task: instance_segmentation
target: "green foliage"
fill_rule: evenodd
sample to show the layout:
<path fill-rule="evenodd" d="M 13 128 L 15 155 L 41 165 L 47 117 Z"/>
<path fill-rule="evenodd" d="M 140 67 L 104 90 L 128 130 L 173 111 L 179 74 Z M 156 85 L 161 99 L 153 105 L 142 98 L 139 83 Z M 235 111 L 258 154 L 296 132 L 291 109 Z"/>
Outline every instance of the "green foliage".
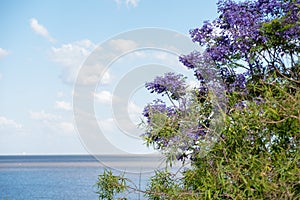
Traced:
<path fill-rule="evenodd" d="M 259 88 L 251 88 L 258 91 L 264 97 L 251 101 L 246 101 L 235 95 L 228 96 L 231 102 L 237 103 L 241 101 L 246 102 L 246 106 L 242 108 L 232 107 L 227 115 L 222 134 L 217 142 L 205 157 L 199 157 L 194 160 L 191 167 L 183 172 L 181 178 L 177 178 L 169 172 L 164 171 L 158 172 L 150 181 L 146 196 L 150 199 L 156 200 L 163 199 L 279 199 L 300 199 L 300 127 L 300 90 L 291 94 L 288 87 L 284 87 L 280 84 L 259 83 Z"/>
<path fill-rule="evenodd" d="M 248 102 L 244 109 L 233 109 L 227 117 L 226 124 L 222 136 L 219 141 L 208 154 L 205 158 L 199 158 L 193 163 L 193 167 L 184 173 L 184 185 L 189 189 L 198 193 L 201 199 L 300 199 L 300 156 L 299 152 L 300 144 L 300 91 L 292 96 L 278 85 L 265 85 L 260 86 L 266 97 L 259 102 Z"/>
<path fill-rule="evenodd" d="M 179 187 L 178 183 L 176 183 L 174 178 L 171 173 L 166 170 L 167 171 L 157 171 L 154 176 L 150 179 L 150 181 L 147 191 L 149 192 L 144 195 L 149 198 L 149 200 L 169 199 L 170 196 L 175 195 L 178 191 Z"/>
<path fill-rule="evenodd" d="M 105 170 L 102 175 L 101 173 L 98 178 L 98 182 L 96 183 L 97 189 L 98 191 L 95 193 L 99 194 L 99 199 L 102 199 L 113 200 L 116 194 L 124 192 L 127 190 L 126 180 L 123 175 L 117 176 L 113 175 L 112 171 L 110 170 L 105 169 Z M 120 198 L 124 200 L 127 198 Z"/>

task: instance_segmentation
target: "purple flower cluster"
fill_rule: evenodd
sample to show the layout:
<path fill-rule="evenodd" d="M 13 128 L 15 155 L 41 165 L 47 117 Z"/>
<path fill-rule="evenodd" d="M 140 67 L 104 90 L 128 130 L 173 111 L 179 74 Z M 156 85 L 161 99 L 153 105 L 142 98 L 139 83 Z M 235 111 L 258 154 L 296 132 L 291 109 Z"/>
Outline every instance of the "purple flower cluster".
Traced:
<path fill-rule="evenodd" d="M 149 82 L 145 84 L 146 88 L 152 93 L 156 92 L 156 93 L 164 95 L 165 94 L 169 95 L 171 99 L 177 100 L 181 98 L 186 92 L 186 85 L 185 78 L 184 76 L 180 74 L 176 74 L 172 72 L 168 72 L 170 73 L 167 73 L 163 76 L 156 77 L 153 82 Z"/>
<path fill-rule="evenodd" d="M 262 50 L 268 49 L 281 55 L 297 51 L 299 56 L 300 49 L 296 46 L 299 42 L 300 28 L 299 24 L 300 16 L 300 11 L 299 0 L 293 1 L 271 0 L 263 0 L 238 2 L 231 0 L 220 0 L 218 3 L 218 11 L 221 16 L 212 22 L 205 21 L 202 27 L 191 30 L 190 33 L 193 41 L 198 43 L 206 48 L 202 54 L 195 51 L 187 55 L 183 55 L 179 57 L 179 61 L 183 63 L 188 69 L 194 70 L 196 78 L 204 83 L 205 78 L 202 70 L 198 67 L 207 64 L 212 60 L 220 69 L 220 73 L 227 86 L 228 92 L 237 91 L 245 91 L 247 82 L 245 74 L 236 74 L 232 71 L 224 71 L 224 66 L 231 68 L 240 67 L 242 66 L 248 70 L 250 75 L 248 79 L 260 79 L 268 69 L 269 65 L 263 65 L 262 59 L 261 55 L 257 54 L 253 48 L 259 48 Z M 281 64 L 281 61 L 275 61 Z"/>
<path fill-rule="evenodd" d="M 235 78 L 235 74 L 234 70 L 230 69 L 226 67 L 222 67 L 220 70 L 220 73 L 222 78 L 224 82 L 228 84 L 229 82 L 229 84 L 233 82 Z"/>
<path fill-rule="evenodd" d="M 251 87 L 247 92 L 247 83 L 256 82 L 259 80 L 263 80 L 276 70 L 273 69 L 276 67 L 280 70 L 284 70 L 286 61 L 282 58 L 288 54 L 290 60 L 299 58 L 300 54 L 299 40 L 300 30 L 300 0 L 246 0 L 242 2 L 238 2 L 234 0 L 219 0 L 218 7 L 219 17 L 215 20 L 211 22 L 205 21 L 202 27 L 191 30 L 190 33 L 192 40 L 206 49 L 202 52 L 194 51 L 187 55 L 181 55 L 178 60 L 189 69 L 193 70 L 195 76 L 199 82 L 199 86 L 193 95 L 197 98 L 201 110 L 197 110 L 194 102 L 188 102 L 186 93 L 186 84 L 184 76 L 171 73 L 167 73 L 163 76 L 158 77 L 152 82 L 148 82 L 145 86 L 150 92 L 168 96 L 173 100 L 180 102 L 178 107 L 168 107 L 162 100 L 157 100 L 145 107 L 143 114 L 148 120 L 148 131 L 145 135 L 149 139 L 150 143 L 157 145 L 158 149 L 168 148 L 175 146 L 178 150 L 177 158 L 183 160 L 187 158 L 190 151 L 197 151 L 200 147 L 197 142 L 204 137 L 209 136 L 210 118 L 208 117 L 212 113 L 209 107 L 208 88 L 222 99 L 226 100 L 229 96 L 224 96 L 229 93 L 237 93 L 242 97 L 246 95 L 254 100 L 260 94 L 252 94 Z M 162 132 L 156 131 L 150 132 L 157 127 L 151 127 L 151 121 L 154 114 L 163 114 L 169 119 L 168 123 Z M 243 99 L 234 106 L 239 109 L 243 109 L 247 108 L 247 101 Z M 248 72 L 237 74 L 234 69 L 240 67 L 244 68 Z M 287 67 L 292 71 L 293 67 L 299 67 L 299 59 L 291 66 Z M 211 82 L 221 85 L 223 88 L 213 88 Z M 222 80 L 216 79 L 210 80 L 210 77 L 220 76 Z M 291 74 L 284 73 L 285 76 L 293 78 Z M 214 70 L 216 66 L 218 70 L 218 73 Z M 225 91 L 224 93 L 223 84 L 225 84 Z M 203 109 L 206 104 L 208 109 Z M 221 101 L 220 105 L 225 108 Z M 201 115 L 204 119 L 200 118 L 199 112 Z"/>
<path fill-rule="evenodd" d="M 240 92 L 246 94 L 247 92 L 246 87 L 247 81 L 246 77 L 249 76 L 249 71 L 243 73 L 237 74 L 232 70 L 229 69 L 225 67 L 220 69 L 221 76 L 223 80 L 226 85 L 226 89 L 229 93 L 232 92 Z"/>
<path fill-rule="evenodd" d="M 233 83 L 231 85 L 230 83 L 230 88 L 234 88 L 234 89 L 242 91 L 246 89 L 246 79 L 245 74 L 241 73 L 243 74 L 237 74 L 235 77 L 235 79 Z"/>
<path fill-rule="evenodd" d="M 194 51 L 189 54 L 184 56 L 185 55 L 180 56 L 179 59 L 180 62 L 189 69 L 193 69 L 197 67 L 199 65 L 199 61 L 202 57 L 201 53 L 197 51 Z"/>
<path fill-rule="evenodd" d="M 207 38 L 211 37 L 212 33 L 213 35 L 214 25 L 208 21 L 205 21 L 202 27 L 201 28 L 197 28 L 190 30 L 190 34 L 193 42 L 199 42 L 200 45 L 206 44 L 207 40 Z"/>
<path fill-rule="evenodd" d="M 220 17 L 211 23 L 205 22 L 201 28 L 195 29 L 190 31 L 191 36 L 194 42 L 198 42 L 199 44 L 207 47 L 206 51 L 215 62 L 220 63 L 225 63 L 229 57 L 245 56 L 250 52 L 251 44 L 252 40 L 259 40 L 259 24 L 258 22 L 262 19 L 263 15 L 257 12 L 255 7 L 252 3 L 247 1 L 242 3 L 237 3 L 233 1 L 219 1 L 219 12 L 221 13 Z M 210 30 L 213 28 L 214 31 Z"/>
<path fill-rule="evenodd" d="M 206 82 L 205 79 L 211 77 L 215 77 L 215 75 L 212 69 L 210 69 L 211 66 L 215 66 L 215 64 L 208 53 L 206 52 L 201 53 L 197 51 L 194 51 L 187 55 L 182 55 L 179 57 L 179 61 L 185 66 L 189 69 L 193 70 L 194 71 L 194 75 L 196 78 L 198 80 L 203 83 Z"/>
<path fill-rule="evenodd" d="M 258 46 L 262 46 L 262 48 L 279 48 L 276 46 L 281 45 L 282 51 L 295 48 L 295 43 L 299 43 L 300 28 L 299 23 L 300 16 L 299 15 L 299 1 L 265 0 L 250 1 L 238 2 L 230 0 L 220 0 L 218 3 L 218 11 L 220 14 L 219 18 L 211 22 L 206 21 L 201 28 L 197 28 L 189 31 L 193 41 L 198 43 L 202 46 L 206 47 L 206 56 L 208 56 L 219 66 L 226 65 L 230 60 L 232 66 L 235 67 L 240 66 L 234 62 L 241 59 L 251 65 L 253 65 L 248 68 L 255 71 L 253 63 L 255 59 L 259 59 L 253 54 L 253 48 L 258 48 Z M 195 66 L 194 63 L 202 62 L 200 55 L 191 54 L 186 56 L 181 56 L 180 61 L 189 68 Z M 272 29 L 264 30 L 265 23 L 269 22 L 271 23 Z M 285 41 L 285 46 L 279 43 Z"/>
<path fill-rule="evenodd" d="M 145 106 L 142 115 L 147 118 L 147 122 L 150 123 L 151 119 L 151 117 L 155 114 L 164 114 L 169 117 L 172 117 L 177 116 L 178 112 L 178 110 L 176 107 L 172 106 L 166 106 L 166 103 L 159 99 L 156 99 L 151 103 Z"/>
<path fill-rule="evenodd" d="M 143 112 L 143 116 L 147 118 L 149 118 L 152 112 L 153 113 L 165 113 L 167 109 L 166 103 L 159 99 L 156 100 L 154 100 L 153 103 L 149 104 L 144 108 Z"/>
<path fill-rule="evenodd" d="M 190 34 L 193 41 L 198 43 L 205 48 L 205 52 L 201 53 L 195 51 L 187 55 L 181 55 L 178 60 L 188 68 L 194 70 L 196 78 L 204 83 L 206 78 L 203 73 L 203 71 L 198 68 L 206 65 L 211 66 L 212 61 L 219 69 L 223 77 L 226 76 L 225 82 L 229 91 L 243 91 L 246 87 L 246 81 L 245 74 L 241 74 L 237 75 L 231 72 L 224 75 L 223 67 L 230 68 L 242 67 L 248 70 L 250 75 L 248 80 L 259 79 L 265 76 L 266 72 L 270 71 L 269 66 L 283 65 L 284 60 L 272 60 L 271 55 L 267 56 L 259 53 L 265 51 L 275 55 L 291 55 L 298 58 L 300 52 L 299 43 L 300 27 L 299 23 L 300 19 L 300 1 L 262 0 L 237 2 L 232 0 L 220 0 L 218 3 L 218 11 L 220 14 L 219 18 L 211 22 L 205 21 L 202 27 L 191 30 Z M 289 76 L 285 66 L 279 69 Z"/>

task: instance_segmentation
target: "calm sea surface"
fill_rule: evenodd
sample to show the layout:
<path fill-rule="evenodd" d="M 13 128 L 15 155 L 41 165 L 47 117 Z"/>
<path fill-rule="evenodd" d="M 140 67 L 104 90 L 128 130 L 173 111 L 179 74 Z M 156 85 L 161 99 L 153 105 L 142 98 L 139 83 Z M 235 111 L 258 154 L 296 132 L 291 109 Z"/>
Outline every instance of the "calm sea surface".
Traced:
<path fill-rule="evenodd" d="M 64 200 L 94 200 L 98 199 L 95 186 L 99 174 L 103 172 L 104 167 L 109 167 L 118 175 L 125 171 L 125 176 L 131 179 L 139 188 L 144 189 L 148 178 L 153 174 L 153 169 L 150 165 L 154 163 L 157 167 L 157 160 L 152 158 L 138 157 L 108 156 L 99 156 L 98 160 L 91 156 L 82 156 L 0 156 L 0 200 L 34 200 L 39 199 Z M 144 199 L 142 194 L 134 193 L 126 194 L 129 199 Z"/>

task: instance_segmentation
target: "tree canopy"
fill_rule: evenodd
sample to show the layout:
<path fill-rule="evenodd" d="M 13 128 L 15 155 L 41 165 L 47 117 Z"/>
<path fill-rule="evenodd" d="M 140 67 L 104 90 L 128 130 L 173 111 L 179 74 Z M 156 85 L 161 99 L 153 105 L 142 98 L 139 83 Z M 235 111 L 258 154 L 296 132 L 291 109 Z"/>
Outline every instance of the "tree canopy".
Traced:
<path fill-rule="evenodd" d="M 143 137 L 147 143 L 167 156 L 169 164 L 176 160 L 191 162 L 191 167 L 184 170 L 181 177 L 172 176 L 169 171 L 160 171 L 150 180 L 145 196 L 152 199 L 300 199 L 300 43 L 299 39 L 300 31 L 300 0 L 250 0 L 239 2 L 231 0 L 219 0 L 218 5 L 219 17 L 212 21 L 205 21 L 201 27 L 190 30 L 191 39 L 204 48 L 204 52 L 194 51 L 187 55 L 180 56 L 179 61 L 189 69 L 193 71 L 199 86 L 192 88 L 187 87 L 186 79 L 183 75 L 172 73 L 167 73 L 146 84 L 146 88 L 152 93 L 168 96 L 169 102 L 158 99 L 146 105 L 143 114 L 146 119 L 143 125 L 146 131 Z M 212 74 L 218 79 L 209 80 Z"/>

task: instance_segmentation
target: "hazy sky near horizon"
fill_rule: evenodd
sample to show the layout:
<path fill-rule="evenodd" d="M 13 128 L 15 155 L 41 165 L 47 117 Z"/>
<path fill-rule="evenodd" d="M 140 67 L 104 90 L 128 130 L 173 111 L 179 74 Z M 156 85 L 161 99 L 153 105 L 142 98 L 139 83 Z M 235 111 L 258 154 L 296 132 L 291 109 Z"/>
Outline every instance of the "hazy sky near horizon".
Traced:
<path fill-rule="evenodd" d="M 79 70 L 85 60 L 98 45 L 119 34 L 131 30 L 148 27 L 154 27 L 171 30 L 187 35 L 190 29 L 198 27 L 206 20 L 212 20 L 217 16 L 216 9 L 216 0 L 210 1 L 199 0 L 181 1 L 167 0 L 161 1 L 139 0 L 101 0 L 73 1 L 47 0 L 43 1 L 33 0 L 20 1 L 14 0 L 2 0 L 0 4 L 0 25 L 1 29 L 0 46 L 0 155 L 9 154 L 77 154 L 88 153 L 74 123 L 73 104 L 72 106 L 74 84 Z M 107 114 L 112 95 L 111 91 L 119 77 L 118 71 L 126 72 L 130 67 L 130 57 L 122 63 L 122 58 L 105 74 L 102 88 L 101 83 L 95 92 L 95 112 L 109 141 L 131 152 L 147 152 L 147 148 L 139 141 L 126 140 L 126 135 L 115 135 L 117 131 L 113 122 L 113 117 Z M 143 98 L 143 93 L 137 93 L 136 100 L 131 103 L 129 109 L 136 120 L 141 112 L 144 102 L 138 100 Z M 141 60 L 153 55 L 156 62 L 168 63 L 161 60 L 173 59 L 161 53 L 148 51 L 139 56 Z M 122 49 L 135 44 L 121 39 L 117 43 L 111 43 L 111 48 Z M 101 146 L 105 146 L 104 141 L 95 141 Z M 178 61 L 177 57 L 175 61 L 169 60 L 171 64 Z M 104 154 L 113 152 L 103 150 Z M 86 83 L 91 80 L 81 80 Z"/>

